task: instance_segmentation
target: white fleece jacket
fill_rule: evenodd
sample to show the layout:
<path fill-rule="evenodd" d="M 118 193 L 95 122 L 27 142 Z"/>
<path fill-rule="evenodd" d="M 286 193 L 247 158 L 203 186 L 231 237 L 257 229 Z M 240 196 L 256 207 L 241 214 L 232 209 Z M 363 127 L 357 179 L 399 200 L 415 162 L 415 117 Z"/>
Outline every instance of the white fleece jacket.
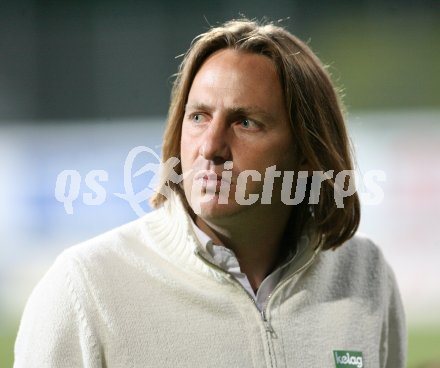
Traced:
<path fill-rule="evenodd" d="M 15 347 L 15 368 L 134 367 L 273 367 L 376 367 L 399 368 L 405 366 L 406 339 L 404 315 L 394 276 L 377 247 L 365 238 L 355 237 L 336 250 L 316 253 L 307 248 L 302 250 L 270 296 L 265 309 L 261 314 L 247 293 L 233 277 L 211 264 L 199 254 L 200 246 L 191 228 L 188 217 L 179 200 L 172 199 L 163 207 L 131 223 L 64 251 L 34 290 L 28 301 L 22 319 Z"/>

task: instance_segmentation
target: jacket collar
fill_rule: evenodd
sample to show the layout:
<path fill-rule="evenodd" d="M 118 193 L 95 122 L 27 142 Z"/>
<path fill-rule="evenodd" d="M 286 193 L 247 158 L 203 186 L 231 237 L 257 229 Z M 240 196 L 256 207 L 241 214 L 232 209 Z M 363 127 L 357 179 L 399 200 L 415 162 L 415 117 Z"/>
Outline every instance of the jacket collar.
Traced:
<path fill-rule="evenodd" d="M 168 199 L 160 209 L 156 211 L 156 215 L 153 221 L 150 217 L 149 235 L 153 238 L 150 244 L 156 244 L 156 251 L 170 261 L 177 264 L 189 271 L 193 270 L 214 275 L 218 278 L 218 268 L 214 267 L 210 267 L 211 261 L 204 256 L 206 252 L 203 246 L 196 235 L 193 227 L 191 223 L 191 219 L 179 195 L 173 192 L 168 197 Z M 308 234 L 304 234 L 300 239 L 296 246 L 296 252 L 293 258 L 289 260 L 283 279 L 299 272 L 307 268 L 315 259 L 321 248 L 313 248 Z"/>

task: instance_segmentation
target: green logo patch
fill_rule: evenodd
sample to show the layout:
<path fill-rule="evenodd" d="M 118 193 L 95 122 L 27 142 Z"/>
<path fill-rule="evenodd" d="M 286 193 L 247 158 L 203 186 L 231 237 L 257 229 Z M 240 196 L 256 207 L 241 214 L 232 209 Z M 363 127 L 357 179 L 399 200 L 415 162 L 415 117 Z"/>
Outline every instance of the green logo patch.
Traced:
<path fill-rule="evenodd" d="M 336 351 L 333 351 L 334 358 L 335 360 L 336 368 L 347 368 L 352 367 L 363 368 L 363 359 L 362 352 L 350 351 L 334 350 Z"/>

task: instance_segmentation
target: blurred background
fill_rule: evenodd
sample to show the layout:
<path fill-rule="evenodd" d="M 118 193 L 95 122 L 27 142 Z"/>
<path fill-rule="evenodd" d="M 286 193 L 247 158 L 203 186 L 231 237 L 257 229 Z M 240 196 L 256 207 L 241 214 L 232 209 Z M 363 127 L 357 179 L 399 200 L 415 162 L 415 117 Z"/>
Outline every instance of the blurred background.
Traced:
<path fill-rule="evenodd" d="M 22 311 L 31 290 L 63 249 L 137 217 L 150 209 L 145 200 L 154 176 L 151 171 L 138 176 L 133 174 L 146 164 L 156 167 L 172 81 L 182 55 L 196 35 L 223 21 L 241 16 L 278 22 L 307 42 L 329 68 L 335 82 L 343 91 L 350 131 L 356 151 L 360 186 L 364 201 L 361 229 L 379 244 L 396 274 L 407 313 L 409 332 L 409 367 L 440 367 L 440 357 L 440 129 L 440 1 L 298 1 L 198 1 L 56 1 L 18 0 L 0 2 L 0 367 L 12 367 L 14 341 Z M 384 196 L 378 203 L 371 203 L 369 189 L 362 179 L 369 170 L 382 170 L 386 176 L 378 181 Z"/>

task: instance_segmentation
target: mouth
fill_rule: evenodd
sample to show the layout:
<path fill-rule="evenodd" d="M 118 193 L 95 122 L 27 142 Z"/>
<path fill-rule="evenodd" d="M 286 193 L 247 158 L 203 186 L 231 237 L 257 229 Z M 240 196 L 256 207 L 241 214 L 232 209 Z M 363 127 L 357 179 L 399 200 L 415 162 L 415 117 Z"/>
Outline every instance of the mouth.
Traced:
<path fill-rule="evenodd" d="M 194 177 L 194 182 L 198 182 L 199 183 L 204 187 L 208 187 L 217 191 L 220 190 L 221 185 L 226 186 L 224 185 L 229 186 L 231 185 L 231 180 L 227 178 L 223 178 L 222 175 L 218 174 L 213 171 L 207 170 L 200 170 Z"/>

